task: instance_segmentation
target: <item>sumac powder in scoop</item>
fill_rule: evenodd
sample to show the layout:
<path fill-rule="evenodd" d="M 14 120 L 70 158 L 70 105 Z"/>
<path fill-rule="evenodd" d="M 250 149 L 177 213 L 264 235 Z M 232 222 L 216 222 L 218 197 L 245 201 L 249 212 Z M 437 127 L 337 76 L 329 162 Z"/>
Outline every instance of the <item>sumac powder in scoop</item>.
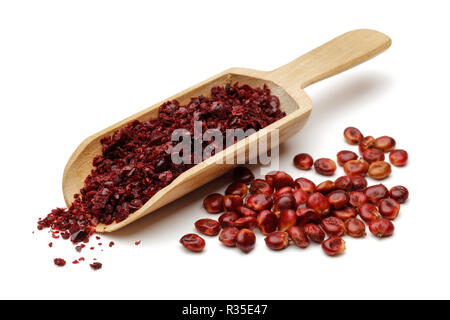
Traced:
<path fill-rule="evenodd" d="M 59 208 L 52 210 L 45 218 L 38 221 L 38 229 L 49 227 L 62 232 L 63 239 L 70 238 L 74 243 L 87 242 L 95 227 L 100 223 L 109 224 L 122 221 L 138 209 L 155 194 L 170 183 L 182 173 L 195 164 L 173 164 L 170 155 L 172 148 L 179 142 L 172 142 L 171 137 L 174 129 L 185 129 L 193 135 L 194 129 L 194 121 L 201 121 L 203 131 L 210 129 L 219 129 L 224 138 L 223 145 L 226 146 L 226 129 L 258 130 L 285 116 L 279 107 L 279 100 L 266 85 L 262 88 L 253 88 L 247 85 L 240 86 L 236 83 L 212 88 L 210 97 L 201 96 L 191 98 L 187 104 L 182 105 L 176 100 L 166 102 L 160 106 L 158 116 L 144 121 L 133 121 L 101 140 L 102 152 L 93 159 L 93 169 L 90 175 L 86 177 L 84 187 L 74 196 L 74 200 L 68 209 Z M 210 143 L 205 140 L 202 144 L 203 149 Z"/>

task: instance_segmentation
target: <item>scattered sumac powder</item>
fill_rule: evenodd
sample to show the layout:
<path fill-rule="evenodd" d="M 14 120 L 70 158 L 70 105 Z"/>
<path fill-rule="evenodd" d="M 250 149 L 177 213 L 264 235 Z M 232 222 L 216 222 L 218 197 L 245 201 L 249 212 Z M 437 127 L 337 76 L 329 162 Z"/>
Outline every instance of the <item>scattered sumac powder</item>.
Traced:
<path fill-rule="evenodd" d="M 122 221 L 139 208 L 160 190 L 169 184 L 182 173 L 195 165 L 191 164 L 175 164 L 171 161 L 170 152 L 178 142 L 172 142 L 171 137 L 174 129 L 185 129 L 192 134 L 194 130 L 194 121 L 201 121 L 203 130 L 218 129 L 224 137 L 223 145 L 226 145 L 226 129 L 259 130 L 287 115 L 279 109 L 280 103 L 278 97 L 274 96 L 266 85 L 261 88 L 253 88 L 247 85 L 240 86 L 236 83 L 212 88 L 210 97 L 201 96 L 191 98 L 187 104 L 182 105 L 176 100 L 166 102 L 160 106 L 158 116 L 144 121 L 133 121 L 101 140 L 102 152 L 93 159 L 93 169 L 85 181 L 84 186 L 79 193 L 74 195 L 74 200 L 68 209 L 58 208 L 51 211 L 46 218 L 38 220 L 38 230 L 49 227 L 53 230 L 64 231 L 66 239 L 70 237 L 73 243 L 87 242 L 99 223 L 109 224 Z M 205 140 L 202 145 L 203 149 L 211 143 Z M 191 160 L 195 157 L 192 153 Z"/>

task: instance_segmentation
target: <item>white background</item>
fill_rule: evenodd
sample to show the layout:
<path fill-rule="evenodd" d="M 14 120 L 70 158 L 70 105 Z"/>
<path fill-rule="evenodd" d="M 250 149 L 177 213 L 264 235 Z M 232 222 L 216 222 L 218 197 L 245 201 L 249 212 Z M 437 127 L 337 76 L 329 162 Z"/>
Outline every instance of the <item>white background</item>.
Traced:
<path fill-rule="evenodd" d="M 0 298 L 210 298 L 233 299 L 392 298 L 450 298 L 449 253 L 450 214 L 448 201 L 449 171 L 448 131 L 449 107 L 449 19 L 445 1 L 180 1 L 15 1 L 0 1 L 0 113 L 1 119 Z M 313 103 L 313 111 L 305 128 L 281 147 L 281 167 L 295 177 L 304 176 L 320 181 L 325 179 L 311 172 L 300 172 L 290 164 L 295 153 L 307 152 L 316 157 L 334 157 L 338 150 L 352 148 L 343 141 L 342 130 L 349 125 L 357 126 L 367 135 L 391 135 L 410 155 L 410 162 L 406 168 L 395 168 L 386 186 L 402 184 L 410 189 L 410 199 L 395 222 L 395 236 L 380 241 L 369 235 L 361 241 L 347 237 L 347 252 L 339 258 L 327 258 L 316 244 L 304 250 L 292 246 L 282 252 L 270 251 L 259 236 L 256 248 L 248 255 L 222 246 L 216 238 L 208 238 L 205 253 L 189 253 L 177 242 L 183 234 L 194 231 L 193 222 L 208 215 L 201 206 L 202 200 L 209 192 L 225 190 L 227 179 L 211 183 L 120 231 L 103 237 L 102 242 L 116 241 L 116 247 L 82 251 L 87 261 L 79 265 L 69 263 L 80 256 L 68 241 L 54 240 L 52 250 L 46 245 L 52 240 L 46 231 L 33 233 L 38 217 L 43 217 L 54 207 L 64 205 L 61 189 L 61 176 L 66 162 L 77 145 L 87 136 L 229 67 L 246 67 L 264 70 L 274 69 L 342 33 L 356 28 L 370 28 L 385 32 L 394 42 L 388 51 L 356 68 L 307 88 Z M 94 272 L 87 266 L 95 256 L 105 265 L 102 270 Z M 68 260 L 67 267 L 57 268 L 52 264 L 55 256 Z"/>

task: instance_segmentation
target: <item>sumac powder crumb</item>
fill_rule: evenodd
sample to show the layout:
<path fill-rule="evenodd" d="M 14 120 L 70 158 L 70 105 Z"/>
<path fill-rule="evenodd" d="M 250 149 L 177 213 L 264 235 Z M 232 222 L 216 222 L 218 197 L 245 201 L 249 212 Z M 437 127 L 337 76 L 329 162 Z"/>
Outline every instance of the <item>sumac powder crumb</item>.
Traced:
<path fill-rule="evenodd" d="M 95 263 L 90 264 L 90 266 L 93 270 L 97 270 L 102 268 L 102 263 L 98 262 L 93 262 Z"/>
<path fill-rule="evenodd" d="M 61 267 L 66 265 L 66 261 L 64 259 L 60 258 L 55 258 L 54 260 L 54 264 Z"/>
<path fill-rule="evenodd" d="M 63 238 L 67 239 L 69 235 L 73 243 L 87 242 L 99 223 L 109 224 L 122 221 L 139 208 L 160 190 L 169 184 L 182 173 L 195 165 L 193 164 L 175 164 L 171 161 L 170 152 L 178 142 L 172 142 L 171 137 L 174 129 L 185 129 L 193 134 L 195 121 L 201 121 L 203 131 L 210 129 L 220 130 L 224 138 L 223 145 L 226 146 L 226 129 L 259 130 L 287 115 L 280 108 L 279 98 L 274 96 L 266 85 L 261 88 L 253 88 L 247 85 L 240 86 L 236 83 L 212 88 L 210 97 L 201 96 L 191 98 L 187 104 L 182 105 L 176 100 L 166 102 L 160 106 L 158 116 L 144 121 L 133 121 L 101 140 L 102 152 L 93 159 L 93 169 L 84 181 L 84 186 L 79 193 L 74 195 L 74 200 L 68 208 L 57 208 L 51 211 L 46 218 L 38 220 L 38 230 L 49 227 L 53 230 L 65 232 Z M 202 145 L 203 150 L 211 142 L 206 140 Z"/>
<path fill-rule="evenodd" d="M 113 247 L 115 244 L 112 240 L 109 244 L 109 247 Z"/>

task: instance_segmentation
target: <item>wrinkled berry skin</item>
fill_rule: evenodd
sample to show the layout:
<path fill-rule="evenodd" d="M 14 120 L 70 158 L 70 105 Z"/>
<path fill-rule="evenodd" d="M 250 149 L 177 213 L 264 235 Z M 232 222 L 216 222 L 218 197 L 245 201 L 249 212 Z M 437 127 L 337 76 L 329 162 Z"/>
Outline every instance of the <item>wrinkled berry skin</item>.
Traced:
<path fill-rule="evenodd" d="M 257 217 L 257 225 L 262 234 L 266 235 L 270 233 L 274 232 L 277 230 L 278 222 L 278 217 L 275 213 L 270 210 L 264 210 L 260 212 L 259 213 Z"/>
<path fill-rule="evenodd" d="M 369 229 L 372 234 L 379 238 L 387 237 L 391 236 L 394 232 L 395 229 L 393 224 L 390 220 L 386 219 L 382 218 L 384 219 L 379 219 L 371 222 L 369 225 Z"/>
<path fill-rule="evenodd" d="M 357 208 L 364 204 L 368 202 L 368 198 L 367 197 L 363 192 L 359 191 L 354 191 L 349 194 L 349 201 L 350 205 L 356 208 Z"/>
<path fill-rule="evenodd" d="M 368 137 L 364 137 L 364 139 L 360 142 L 359 146 L 359 150 L 360 154 L 362 154 L 367 150 L 374 147 L 375 139 L 375 138 L 371 136 L 366 136 Z"/>
<path fill-rule="evenodd" d="M 387 219 L 394 220 L 398 215 L 400 208 L 400 204 L 395 200 L 391 198 L 384 198 L 386 199 L 381 199 L 378 204 L 379 211 L 382 216 Z"/>
<path fill-rule="evenodd" d="M 318 223 L 322 220 L 322 215 L 321 215 L 314 210 L 310 208 L 299 207 L 296 211 L 297 219 L 298 224 L 303 226 L 308 223 Z"/>
<path fill-rule="evenodd" d="M 376 206 L 371 203 L 365 203 L 359 207 L 359 215 L 363 221 L 364 220 L 367 224 L 378 219 L 382 217 L 381 216 Z"/>
<path fill-rule="evenodd" d="M 326 158 L 319 158 L 321 159 L 317 159 L 314 163 L 314 167 L 317 173 L 318 173 L 322 175 L 329 176 L 333 175 L 336 170 L 336 164 L 333 160 Z"/>
<path fill-rule="evenodd" d="M 293 160 L 295 167 L 301 170 L 307 170 L 311 169 L 312 166 L 314 161 L 313 162 L 313 158 L 308 154 L 306 153 L 302 153 L 296 155 Z"/>
<path fill-rule="evenodd" d="M 352 190 L 355 191 L 360 191 L 364 190 L 367 186 L 367 180 L 363 177 L 359 175 L 349 175 L 348 177 L 350 178 L 352 185 Z"/>
<path fill-rule="evenodd" d="M 282 171 L 277 171 L 269 173 L 265 177 L 266 181 L 276 189 L 279 189 L 283 187 L 289 186 L 293 186 L 294 182 L 293 178 L 288 174 Z"/>
<path fill-rule="evenodd" d="M 237 211 L 238 207 L 240 207 L 243 203 L 243 198 L 238 195 L 225 195 L 223 198 L 223 208 L 228 211 Z"/>
<path fill-rule="evenodd" d="M 330 236 L 340 236 L 344 234 L 345 232 L 345 226 L 344 222 L 340 219 L 334 216 L 329 216 L 331 217 L 324 218 L 321 223 L 321 226 L 324 231 Z"/>
<path fill-rule="evenodd" d="M 349 192 L 353 189 L 353 186 L 351 178 L 348 176 L 344 176 L 337 178 L 335 181 L 335 187 L 337 190 L 341 190 Z"/>
<path fill-rule="evenodd" d="M 365 236 L 366 234 L 365 229 L 365 225 L 361 220 L 354 218 L 350 218 L 352 219 L 348 219 L 345 223 L 346 233 L 350 236 L 356 238 L 360 238 Z"/>
<path fill-rule="evenodd" d="M 362 142 L 363 138 L 364 138 L 360 130 L 354 127 L 347 127 L 344 131 L 344 136 L 346 140 L 349 144 L 356 145 Z"/>
<path fill-rule="evenodd" d="M 221 227 L 220 223 L 214 220 L 210 219 L 201 219 L 195 222 L 195 228 L 201 233 L 205 235 L 211 236 L 215 236 L 220 233 Z"/>
<path fill-rule="evenodd" d="M 205 240 L 199 236 L 195 234 L 186 234 L 180 239 L 180 243 L 187 249 L 194 252 L 200 252 L 204 249 L 205 245 Z"/>
<path fill-rule="evenodd" d="M 332 192 L 328 195 L 328 201 L 330 204 L 334 209 L 340 209 L 344 207 L 348 204 L 349 200 L 349 196 L 345 191 L 341 190 L 337 190 Z"/>
<path fill-rule="evenodd" d="M 257 221 L 255 217 L 251 216 L 246 216 L 248 217 L 242 217 L 234 221 L 234 227 L 235 227 L 239 229 L 252 229 L 256 228 L 257 224 Z"/>
<path fill-rule="evenodd" d="M 245 253 L 249 253 L 253 249 L 255 245 L 256 239 L 255 235 L 252 230 L 246 229 L 241 229 L 237 235 L 236 242 L 236 247 Z"/>
<path fill-rule="evenodd" d="M 208 213 L 219 213 L 223 212 L 223 196 L 218 193 L 214 193 L 209 195 L 204 199 L 203 203 L 204 207 Z"/>
<path fill-rule="evenodd" d="M 315 192 L 308 198 L 307 203 L 307 207 L 312 209 L 322 215 L 327 214 L 330 209 L 330 204 L 326 196 L 325 196 L 318 192 Z"/>
<path fill-rule="evenodd" d="M 241 166 L 237 167 L 233 170 L 233 181 L 242 183 L 247 184 L 251 183 L 254 178 L 254 176 L 252 172 L 249 168 Z"/>
<path fill-rule="evenodd" d="M 405 203 L 409 196 L 409 192 L 407 188 L 403 186 L 395 186 L 391 188 L 389 192 L 390 193 L 390 197 L 397 201 L 399 203 Z"/>
<path fill-rule="evenodd" d="M 283 232 L 277 231 L 279 232 L 274 232 L 267 235 L 265 239 L 266 244 L 270 249 L 275 250 L 281 250 L 286 248 L 289 244 L 289 237 L 287 232 Z"/>
<path fill-rule="evenodd" d="M 268 195 L 270 195 L 274 192 L 274 188 L 265 180 L 261 179 L 256 179 L 252 181 L 250 187 L 250 192 L 255 194 L 260 193 Z"/>
<path fill-rule="evenodd" d="M 315 183 L 310 180 L 306 178 L 299 178 L 295 180 L 295 183 L 299 186 L 297 187 L 309 194 L 315 193 L 316 187 Z"/>
<path fill-rule="evenodd" d="M 253 194 L 246 198 L 246 205 L 251 209 L 256 211 L 260 211 L 268 209 L 271 209 L 273 205 L 273 201 L 270 195 L 268 195 L 261 193 L 257 193 L 259 194 Z"/>
<path fill-rule="evenodd" d="M 237 228 L 231 227 L 227 227 L 222 230 L 219 235 L 219 240 L 226 246 L 231 247 L 235 247 L 236 245 L 237 233 L 238 235 L 239 231 Z"/>
<path fill-rule="evenodd" d="M 228 195 L 237 195 L 241 197 L 245 197 L 247 195 L 248 189 L 247 185 L 243 183 L 237 182 L 233 182 L 235 183 L 230 184 L 225 191 L 225 194 Z"/>
<path fill-rule="evenodd" d="M 309 240 L 306 234 L 302 228 L 303 227 L 297 226 L 291 226 L 288 230 L 288 232 L 289 236 L 296 246 L 300 247 L 301 248 L 305 248 L 309 246 Z"/>
<path fill-rule="evenodd" d="M 322 244 L 322 248 L 325 253 L 329 256 L 335 256 L 340 254 L 344 252 L 346 248 L 345 243 L 345 242 L 342 238 L 338 237 L 331 237 L 323 242 Z"/>
<path fill-rule="evenodd" d="M 236 220 L 240 218 L 239 214 L 233 211 L 228 211 L 220 215 L 220 216 L 218 220 L 222 228 L 231 227 L 233 227 Z"/>
<path fill-rule="evenodd" d="M 304 230 L 309 239 L 314 242 L 318 243 L 322 243 L 325 237 L 325 234 L 323 230 L 317 225 L 312 223 L 309 223 L 304 226 Z"/>
<path fill-rule="evenodd" d="M 374 204 L 377 204 L 379 200 L 380 200 L 389 196 L 389 192 L 387 188 L 382 184 L 378 184 L 365 188 L 364 192 L 367 197 L 368 201 Z"/>

